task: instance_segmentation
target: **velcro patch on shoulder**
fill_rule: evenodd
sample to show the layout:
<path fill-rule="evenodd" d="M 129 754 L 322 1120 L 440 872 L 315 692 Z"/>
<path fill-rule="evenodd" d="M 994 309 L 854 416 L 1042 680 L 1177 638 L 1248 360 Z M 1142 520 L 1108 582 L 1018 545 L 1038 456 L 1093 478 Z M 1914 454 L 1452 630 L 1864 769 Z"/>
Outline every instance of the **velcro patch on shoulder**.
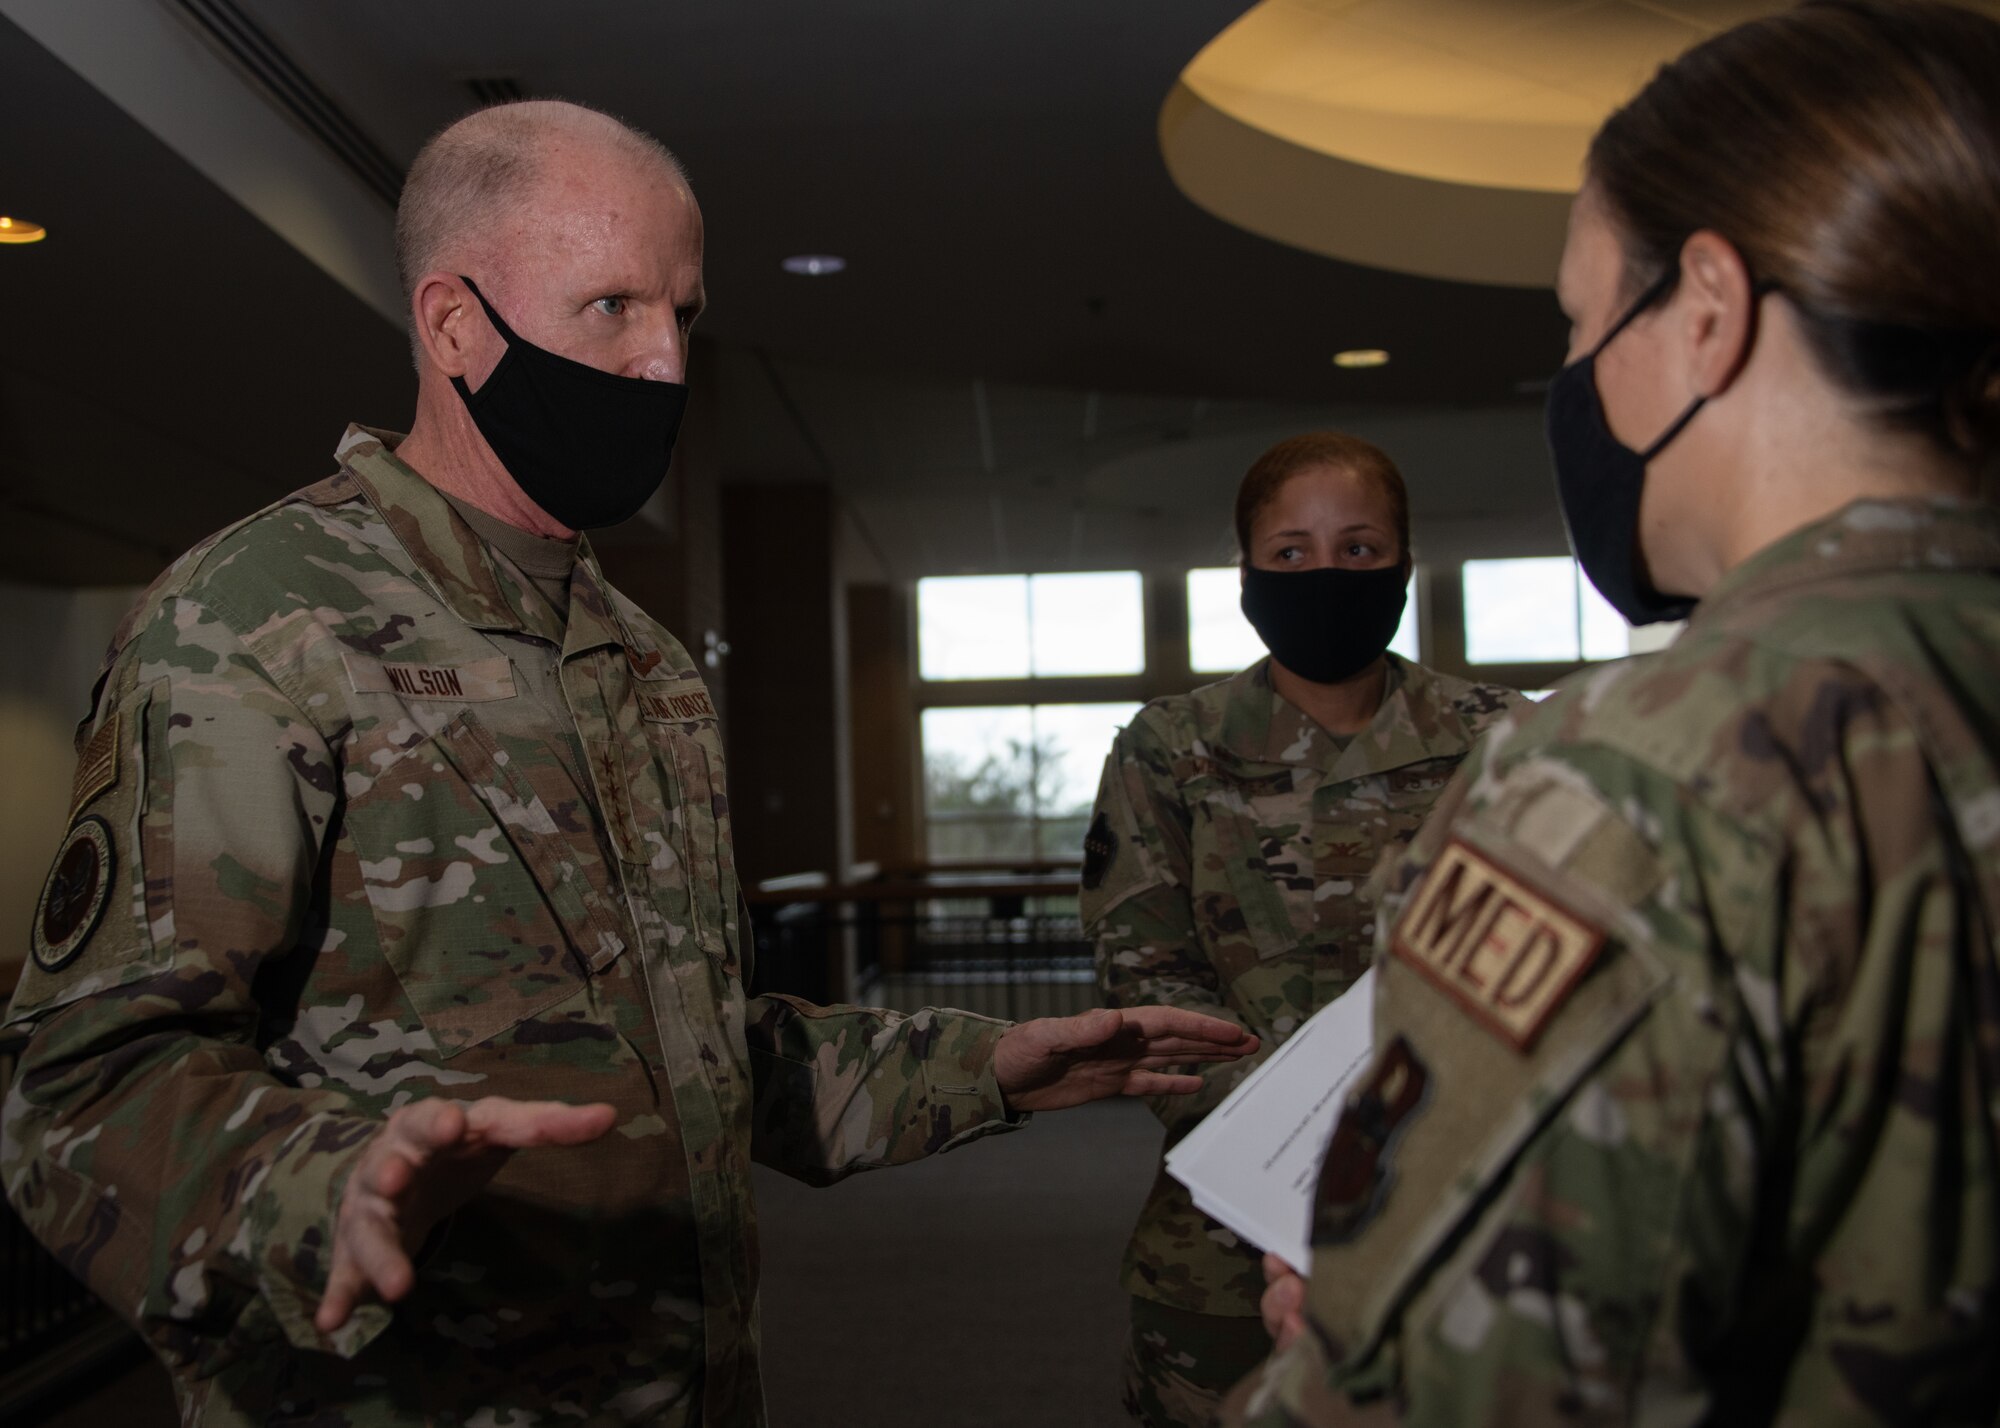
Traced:
<path fill-rule="evenodd" d="M 1395 927 L 1390 948 L 1464 1008 L 1480 1024 L 1522 1051 L 1530 1050 L 1546 1023 L 1604 948 L 1605 931 L 1511 873 L 1462 840 L 1454 838 L 1431 867 Z"/>
<path fill-rule="evenodd" d="M 1094 890 L 1101 886 L 1104 876 L 1116 855 L 1119 839 L 1111 828 L 1106 813 L 1099 811 L 1088 828 L 1084 842 L 1085 857 L 1081 873 L 1081 886 L 1088 890 Z"/>
<path fill-rule="evenodd" d="M 76 822 L 57 854 L 39 899 L 31 929 L 31 953 L 36 964 L 45 972 L 58 972 L 77 958 L 96 930 L 111 897 L 115 858 L 110 830 L 102 819 L 91 815 Z"/>
<path fill-rule="evenodd" d="M 511 663 L 504 657 L 473 661 L 456 665 L 385 662 L 347 652 L 342 656 L 353 690 L 363 693 L 391 693 L 407 698 L 461 702 L 487 702 L 513 698 L 516 692 Z"/>
<path fill-rule="evenodd" d="M 119 776 L 121 714 L 115 711 L 86 743 L 74 774 L 69 816 L 72 820 L 82 808 L 117 784 Z"/>
<path fill-rule="evenodd" d="M 636 694 L 643 717 L 649 722 L 659 724 L 677 724 L 716 719 L 717 715 L 707 688 L 698 680 L 692 680 L 680 686 L 659 691 L 641 690 Z"/>

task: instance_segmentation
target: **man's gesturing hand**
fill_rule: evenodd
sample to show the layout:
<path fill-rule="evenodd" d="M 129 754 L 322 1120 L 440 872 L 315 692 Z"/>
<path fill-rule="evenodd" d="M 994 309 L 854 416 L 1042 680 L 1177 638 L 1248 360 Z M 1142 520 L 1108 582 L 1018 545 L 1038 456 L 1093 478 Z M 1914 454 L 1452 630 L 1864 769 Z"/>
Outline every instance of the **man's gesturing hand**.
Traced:
<path fill-rule="evenodd" d="M 341 1194 L 327 1289 L 314 1320 L 321 1333 L 333 1333 L 369 1296 L 393 1303 L 408 1294 L 416 1278 L 411 1259 L 435 1224 L 479 1191 L 518 1149 L 544 1145 L 575 1145 L 593 1141 L 610 1129 L 617 1115 L 610 1105 L 573 1106 L 556 1102 L 527 1102 L 491 1097 L 463 1103 L 445 1099 L 424 1099 L 398 1109 L 366 1145 Z"/>
<path fill-rule="evenodd" d="M 1058 1109 L 1119 1094 L 1141 1096 L 1194 1093 L 1202 1086 L 1197 1075 L 1164 1073 L 1163 1067 L 1236 1059 L 1255 1051 L 1259 1039 L 1235 1024 L 1183 1009 L 1161 1006 L 1100 1010 L 1065 1018 L 1049 1018 L 1021 1023 L 1002 1035 L 995 1052 L 995 1074 L 1009 1107 L 1020 1112 Z"/>

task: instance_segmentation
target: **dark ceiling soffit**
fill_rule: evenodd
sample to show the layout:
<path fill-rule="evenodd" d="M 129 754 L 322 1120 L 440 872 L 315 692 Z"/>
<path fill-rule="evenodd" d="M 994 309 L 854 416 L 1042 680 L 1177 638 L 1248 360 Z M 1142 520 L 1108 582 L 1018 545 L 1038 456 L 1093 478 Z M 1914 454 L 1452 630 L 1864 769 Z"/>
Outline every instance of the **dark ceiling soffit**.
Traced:
<path fill-rule="evenodd" d="M 365 187 L 393 208 L 399 198 L 405 173 L 233 0 L 175 0 L 175 5 L 200 33 L 257 84 L 267 97 L 334 155 Z"/>

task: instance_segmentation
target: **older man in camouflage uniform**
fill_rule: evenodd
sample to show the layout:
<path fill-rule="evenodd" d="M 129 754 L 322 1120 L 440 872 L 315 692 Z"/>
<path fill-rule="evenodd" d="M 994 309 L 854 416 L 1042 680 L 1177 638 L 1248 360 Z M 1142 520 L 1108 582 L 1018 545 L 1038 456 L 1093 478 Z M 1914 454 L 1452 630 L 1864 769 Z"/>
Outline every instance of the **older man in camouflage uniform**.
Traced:
<path fill-rule="evenodd" d="M 1276 692 L 1268 658 L 1224 681 L 1149 705 L 1119 737 L 1107 761 L 1084 879 L 1083 912 L 1095 942 L 1100 985 L 1111 1006 L 1174 1005 L 1230 1019 L 1262 1039 L 1258 1057 L 1209 1070 L 1200 1093 L 1155 1102 L 1171 1146 L 1231 1092 L 1249 1069 L 1361 976 L 1372 959 L 1377 910 L 1367 877 L 1384 855 L 1406 846 L 1481 733 L 1525 699 L 1501 686 L 1469 683 L 1389 655 L 1383 698 L 1370 723 L 1352 736 L 1336 736 Z M 1206 1423 L 1229 1387 L 1269 1349 L 1258 1314 L 1260 1252 L 1196 1209 L 1186 1189 L 1161 1168 L 1126 1251 L 1121 1283 L 1133 1297 L 1133 1336 L 1126 1367 L 1126 1402 L 1142 1422 L 1158 1425 Z"/>
<path fill-rule="evenodd" d="M 449 379 L 482 388 L 501 360 L 501 333 L 454 274 L 476 274 L 523 335 L 596 372 L 678 383 L 701 282 L 700 213 L 664 152 L 602 115 L 546 103 L 487 112 L 446 132 L 413 172 L 403 225 L 428 232 L 412 282 L 422 388 L 410 438 L 350 428 L 333 474 L 198 546 L 156 583 L 125 620 L 81 734 L 71 826 L 36 917 L 31 962 L 9 1014 L 33 1032 L 7 1103 L 0 1163 L 9 1197 L 44 1241 L 139 1329 L 176 1374 L 190 1423 L 759 1423 L 752 1157 L 816 1181 L 949 1149 L 1006 1127 L 1019 1111 L 1199 1084 L 1157 1066 L 1247 1049 L 1238 1032 L 1190 1017 L 1005 1024 L 935 1010 L 911 1016 L 745 995 L 745 947 L 715 710 L 678 642 L 608 586 L 588 545 L 528 497 L 473 424 Z"/>
<path fill-rule="evenodd" d="M 1373 1069 L 1348 1102 L 1319 1185 L 1306 1329 L 1241 1391 L 1227 1422 L 1257 1425 L 1582 1423 L 1992 1424 L 2000 1413 L 2000 674 L 2000 518 L 1992 511 L 1910 501 L 1859 503 L 1763 549 L 1721 580 L 1671 651 L 1580 677 L 1517 727 L 1494 732 L 1388 882 Z"/>

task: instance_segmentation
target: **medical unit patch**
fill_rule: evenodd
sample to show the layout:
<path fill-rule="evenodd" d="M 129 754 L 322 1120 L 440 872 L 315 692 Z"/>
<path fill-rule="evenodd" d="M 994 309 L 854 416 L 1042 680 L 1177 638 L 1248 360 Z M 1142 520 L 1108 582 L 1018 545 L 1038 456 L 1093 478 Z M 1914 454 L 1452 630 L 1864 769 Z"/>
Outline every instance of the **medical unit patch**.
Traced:
<path fill-rule="evenodd" d="M 1410 906 L 1396 925 L 1391 950 L 1461 1005 L 1478 1022 L 1524 1052 L 1531 1049 L 1543 1027 L 1603 949 L 1605 934 L 1461 840 L 1453 839 L 1427 874 Z"/>

